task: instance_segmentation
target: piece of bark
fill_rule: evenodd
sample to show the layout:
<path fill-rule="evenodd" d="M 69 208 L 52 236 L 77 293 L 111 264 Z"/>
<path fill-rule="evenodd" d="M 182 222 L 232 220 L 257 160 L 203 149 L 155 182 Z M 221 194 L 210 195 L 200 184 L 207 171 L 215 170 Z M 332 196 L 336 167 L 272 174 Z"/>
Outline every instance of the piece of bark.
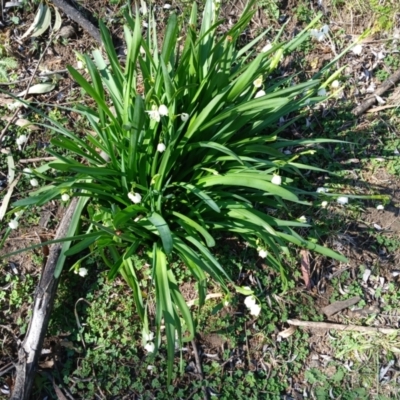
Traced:
<path fill-rule="evenodd" d="M 42 349 L 45 336 L 49 322 L 52 309 L 59 280 L 55 278 L 54 273 L 63 243 L 56 243 L 51 246 L 48 258 L 43 270 L 39 284 L 37 288 L 33 306 L 31 318 L 26 335 L 18 350 L 18 361 L 16 364 L 16 374 L 14 387 L 11 400 L 29 400 L 34 380 L 38 362 Z M 67 233 L 78 203 L 78 197 L 72 199 L 72 200 L 61 221 L 56 233 L 55 239 L 59 239 L 65 237 Z"/>
<path fill-rule="evenodd" d="M 352 112 L 355 116 L 359 116 L 376 103 L 376 101 L 377 101 L 375 96 L 380 96 L 396 84 L 400 79 L 400 70 L 399 70 L 394 73 L 376 90 L 372 96 L 372 97 L 367 98 L 364 102 L 355 108 L 354 108 Z"/>
<path fill-rule="evenodd" d="M 322 308 L 321 311 L 322 312 L 328 317 L 342 310 L 352 306 L 358 303 L 361 299 L 359 296 L 356 296 L 351 298 L 344 301 L 337 301 L 327 306 Z"/>
<path fill-rule="evenodd" d="M 64 12 L 69 18 L 75 22 L 91 35 L 99 44 L 102 44 L 102 41 L 99 29 L 98 29 L 89 21 L 76 9 L 64 0 L 52 0 L 52 3 Z"/>
<path fill-rule="evenodd" d="M 399 329 L 389 328 L 385 328 L 365 326 L 351 325 L 345 325 L 333 323 L 319 322 L 308 321 L 303 321 L 294 319 L 286 321 L 290 325 L 308 328 L 315 329 L 324 329 L 328 330 L 333 329 L 341 331 L 353 331 L 369 333 L 377 333 L 390 334 L 388 335 L 394 334 L 398 334 L 400 331 Z"/>

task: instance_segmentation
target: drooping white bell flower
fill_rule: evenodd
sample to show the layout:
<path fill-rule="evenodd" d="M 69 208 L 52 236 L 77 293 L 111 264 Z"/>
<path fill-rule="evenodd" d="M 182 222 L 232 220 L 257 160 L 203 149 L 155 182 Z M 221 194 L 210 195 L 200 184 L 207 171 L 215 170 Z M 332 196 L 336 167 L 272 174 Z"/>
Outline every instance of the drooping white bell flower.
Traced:
<path fill-rule="evenodd" d="M 260 77 L 256 79 L 253 83 L 253 84 L 256 88 L 260 88 L 262 85 L 262 77 Z"/>
<path fill-rule="evenodd" d="M 149 353 L 154 353 L 155 349 L 155 347 L 154 343 L 150 342 L 148 342 L 144 347 L 145 350 Z"/>
<path fill-rule="evenodd" d="M 138 193 L 134 193 L 130 192 L 129 194 L 128 192 L 128 198 L 135 204 L 137 204 L 141 202 L 142 198 L 142 196 Z"/>
<path fill-rule="evenodd" d="M 162 116 L 168 116 L 168 108 L 164 105 L 163 104 L 159 106 L 158 111 L 159 115 Z"/>
<path fill-rule="evenodd" d="M 268 254 L 268 252 L 266 250 L 262 249 L 261 249 L 258 251 L 259 257 L 264 258 L 266 258 Z"/>
<path fill-rule="evenodd" d="M 14 219 L 15 220 L 11 220 L 8 225 L 9 225 L 9 228 L 12 229 L 17 229 L 19 224 L 18 225 L 18 221 Z"/>
<path fill-rule="evenodd" d="M 79 268 L 78 273 L 81 277 L 84 277 L 88 275 L 88 271 L 87 269 L 82 267 L 83 268 Z"/>
<path fill-rule="evenodd" d="M 16 143 L 18 147 L 19 151 L 20 150 L 22 149 L 22 145 L 27 142 L 28 139 L 26 135 L 22 135 L 20 136 L 16 139 Z"/>
<path fill-rule="evenodd" d="M 30 183 L 32 187 L 36 187 L 39 186 L 39 183 L 37 179 L 34 178 L 30 180 Z"/>
<path fill-rule="evenodd" d="M 261 310 L 261 306 L 257 304 L 253 305 L 250 309 L 250 314 L 257 317 L 260 314 Z"/>
<path fill-rule="evenodd" d="M 331 88 L 336 89 L 340 87 L 340 82 L 338 80 L 334 80 L 331 84 Z"/>
<path fill-rule="evenodd" d="M 282 181 L 282 180 L 281 176 L 274 174 L 271 180 L 271 184 L 272 183 L 276 185 L 281 185 Z"/>
<path fill-rule="evenodd" d="M 380 204 L 375 208 L 378 210 L 384 210 L 384 206 L 381 204 Z"/>
<path fill-rule="evenodd" d="M 166 147 L 164 143 L 159 143 L 157 146 L 157 151 L 161 153 L 165 151 L 166 149 Z"/>
<path fill-rule="evenodd" d="M 255 98 L 258 98 L 266 95 L 265 91 L 263 90 L 258 91 L 255 95 Z"/>
<path fill-rule="evenodd" d="M 245 306 L 250 309 L 255 305 L 256 305 L 256 300 L 254 296 L 247 296 L 244 301 Z"/>
<path fill-rule="evenodd" d="M 338 204 L 343 205 L 348 204 L 349 200 L 348 197 L 344 196 L 340 196 L 342 197 L 338 197 L 336 201 L 337 201 Z"/>
<path fill-rule="evenodd" d="M 63 202 L 67 202 L 70 198 L 70 197 L 67 193 L 63 193 L 65 194 L 62 194 L 61 198 Z"/>
<path fill-rule="evenodd" d="M 352 52 L 356 55 L 358 56 L 362 54 L 363 48 L 364 47 L 360 44 L 358 44 L 352 48 Z"/>
<path fill-rule="evenodd" d="M 153 109 L 149 111 L 145 111 L 149 114 L 150 119 L 157 121 L 155 122 L 160 122 L 160 114 L 158 109 L 157 106 L 153 105 L 152 108 Z"/>
<path fill-rule="evenodd" d="M 323 187 L 318 187 L 316 191 L 318 193 L 327 193 L 328 191 L 328 189 Z"/>
<path fill-rule="evenodd" d="M 326 208 L 328 205 L 328 201 L 323 201 L 321 204 L 321 208 Z"/>
<path fill-rule="evenodd" d="M 189 114 L 185 113 L 182 113 L 180 116 L 182 121 L 185 122 L 189 119 Z"/>

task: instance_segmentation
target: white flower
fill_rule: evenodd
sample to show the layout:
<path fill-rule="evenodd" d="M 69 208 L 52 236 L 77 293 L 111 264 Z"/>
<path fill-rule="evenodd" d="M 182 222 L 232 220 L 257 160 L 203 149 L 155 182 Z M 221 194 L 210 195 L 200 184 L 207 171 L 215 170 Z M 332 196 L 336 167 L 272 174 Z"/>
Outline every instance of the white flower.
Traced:
<path fill-rule="evenodd" d="M 23 210 L 19 210 L 21 211 L 18 211 L 14 213 L 15 217 L 17 217 L 17 218 L 21 216 L 22 216 L 23 212 Z"/>
<path fill-rule="evenodd" d="M 258 316 L 259 315 L 261 310 L 261 306 L 257 304 L 254 305 L 254 306 L 250 308 L 250 314 L 254 316 Z"/>
<path fill-rule="evenodd" d="M 171 4 L 165 3 L 167 4 L 164 4 L 163 8 L 166 9 L 170 9 L 171 8 Z"/>
<path fill-rule="evenodd" d="M 11 220 L 9 223 L 9 228 L 12 229 L 17 229 L 18 227 L 18 221 L 16 220 Z"/>
<path fill-rule="evenodd" d="M 325 88 L 320 88 L 317 93 L 319 97 L 320 96 L 326 96 L 327 93 Z"/>
<path fill-rule="evenodd" d="M 326 35 L 327 35 L 329 31 L 329 27 L 328 25 L 324 25 L 321 29 L 321 32 Z"/>
<path fill-rule="evenodd" d="M 87 269 L 82 267 L 83 268 L 79 268 L 78 273 L 81 277 L 85 277 L 88 273 L 88 270 Z"/>
<path fill-rule="evenodd" d="M 264 258 L 266 258 L 268 254 L 268 252 L 266 250 L 262 249 L 260 249 L 258 253 L 259 255 L 259 257 Z"/>
<path fill-rule="evenodd" d="M 149 115 L 150 119 L 157 121 L 155 122 L 160 122 L 160 114 L 157 108 L 157 106 L 153 105 L 151 111 L 145 111 L 150 114 Z"/>
<path fill-rule="evenodd" d="M 157 146 L 157 151 L 161 153 L 165 151 L 166 149 L 166 147 L 164 143 L 159 143 Z"/>
<path fill-rule="evenodd" d="M 245 306 L 250 309 L 255 305 L 256 305 L 256 300 L 255 296 L 247 296 L 244 301 Z"/>
<path fill-rule="evenodd" d="M 142 198 L 142 196 L 138 193 L 134 193 L 130 192 L 129 194 L 128 192 L 128 198 L 135 204 L 137 204 L 141 202 Z"/>
<path fill-rule="evenodd" d="M 316 191 L 318 193 L 327 193 L 328 191 L 328 189 L 323 187 L 318 187 Z"/>
<path fill-rule="evenodd" d="M 315 39 L 318 41 L 322 41 L 326 36 L 329 30 L 329 26 L 325 25 L 320 29 L 322 30 L 312 29 L 310 31 L 310 35 Z"/>
<path fill-rule="evenodd" d="M 349 200 L 348 197 L 344 196 L 340 196 L 342 197 L 338 197 L 336 201 L 338 202 L 336 203 L 343 205 L 347 204 Z"/>
<path fill-rule="evenodd" d="M 148 23 L 146 21 L 142 21 L 142 25 L 144 28 L 148 28 Z"/>
<path fill-rule="evenodd" d="M 326 208 L 328 205 L 328 201 L 323 201 L 321 204 L 321 206 L 322 208 Z"/>
<path fill-rule="evenodd" d="M 144 346 L 144 349 L 149 353 L 153 353 L 155 349 L 155 347 L 154 343 L 150 342 L 148 343 Z"/>
<path fill-rule="evenodd" d="M 331 88 L 336 89 L 340 87 L 340 82 L 338 80 L 334 80 L 331 84 Z"/>
<path fill-rule="evenodd" d="M 360 44 L 357 45 L 352 48 L 352 52 L 356 55 L 361 55 L 363 48 L 364 47 Z"/>
<path fill-rule="evenodd" d="M 269 43 L 267 44 L 262 48 L 261 52 L 264 53 L 269 51 L 273 47 L 272 44 Z"/>
<path fill-rule="evenodd" d="M 31 186 L 36 187 L 40 184 L 39 183 L 37 179 L 34 178 L 30 180 L 30 182 Z"/>
<path fill-rule="evenodd" d="M 265 94 L 266 94 L 264 90 L 262 90 L 258 91 L 255 95 L 255 98 L 259 98 L 260 97 L 265 96 Z"/>
<path fill-rule="evenodd" d="M 76 67 L 78 70 L 83 69 L 83 62 L 81 61 L 77 61 L 77 63 Z"/>
<path fill-rule="evenodd" d="M 274 174 L 271 180 L 271 184 L 272 183 L 276 185 L 281 185 L 282 181 L 282 180 L 281 176 Z"/>
<path fill-rule="evenodd" d="M 303 223 L 307 223 L 307 219 L 304 215 L 299 218 L 298 217 L 298 221 Z"/>
<path fill-rule="evenodd" d="M 158 111 L 159 115 L 162 116 L 168 116 L 168 108 L 164 105 L 163 104 L 159 106 Z"/>
<path fill-rule="evenodd" d="M 182 113 L 181 115 L 181 119 L 184 123 L 185 122 L 189 119 L 189 114 L 185 113 Z"/>
<path fill-rule="evenodd" d="M 148 332 L 143 332 L 143 340 L 147 342 L 149 342 L 153 340 L 154 338 L 154 333 L 152 332 L 146 333 Z"/>
<path fill-rule="evenodd" d="M 262 77 L 260 77 L 256 79 L 253 83 L 253 84 L 256 88 L 260 88 L 262 85 Z"/>
<path fill-rule="evenodd" d="M 29 168 L 24 168 L 23 171 L 26 175 L 28 175 L 32 173 L 32 170 Z"/>
<path fill-rule="evenodd" d="M 67 193 L 63 193 L 65 194 L 62 194 L 61 198 L 63 202 L 67 202 L 70 198 L 70 197 Z"/>
<path fill-rule="evenodd" d="M 379 210 L 384 210 L 384 206 L 381 204 L 377 206 L 376 209 Z"/>
<path fill-rule="evenodd" d="M 28 139 L 26 135 L 23 135 L 19 136 L 16 140 L 16 144 L 18 145 L 18 149 L 21 150 L 21 146 L 26 142 L 27 142 Z"/>

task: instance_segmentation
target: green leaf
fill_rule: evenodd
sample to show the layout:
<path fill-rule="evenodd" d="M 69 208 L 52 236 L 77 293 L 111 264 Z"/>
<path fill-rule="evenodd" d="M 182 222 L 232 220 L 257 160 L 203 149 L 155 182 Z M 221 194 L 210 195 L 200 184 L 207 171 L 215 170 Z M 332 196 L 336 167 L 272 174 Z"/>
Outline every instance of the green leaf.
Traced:
<path fill-rule="evenodd" d="M 155 212 L 153 212 L 151 216 L 148 217 L 149 221 L 155 226 L 160 235 L 163 245 L 164 250 L 166 254 L 170 254 L 173 248 L 173 242 L 171 234 L 171 232 L 168 225 L 164 219 L 163 220 L 162 216 Z"/>
<path fill-rule="evenodd" d="M 224 176 L 209 176 L 199 179 L 198 184 L 207 187 L 220 185 L 227 186 L 236 186 L 247 187 L 263 191 L 268 195 L 275 195 L 280 197 L 286 200 L 299 203 L 300 201 L 296 195 L 290 191 L 282 187 L 258 178 L 257 176 L 252 177 L 250 176 L 243 176 L 240 174 L 228 174 Z"/>
<path fill-rule="evenodd" d="M 178 212 L 174 211 L 171 213 L 181 220 L 186 224 L 197 231 L 203 236 L 206 241 L 208 247 L 212 247 L 215 246 L 215 241 L 208 231 L 195 221 L 184 215 Z M 182 223 L 180 222 L 178 221 L 178 223 Z"/>

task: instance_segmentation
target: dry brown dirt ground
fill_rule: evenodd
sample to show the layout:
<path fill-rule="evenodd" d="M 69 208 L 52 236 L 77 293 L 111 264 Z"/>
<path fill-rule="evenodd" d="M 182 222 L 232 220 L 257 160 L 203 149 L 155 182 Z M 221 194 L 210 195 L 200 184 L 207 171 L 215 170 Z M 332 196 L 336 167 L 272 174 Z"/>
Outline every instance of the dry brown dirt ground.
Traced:
<path fill-rule="evenodd" d="M 396 249 L 389 252 L 384 245 L 377 245 L 373 230 L 383 231 L 390 239 L 400 238 L 400 182 L 398 176 L 388 174 L 386 168 L 372 168 L 362 176 L 362 186 L 365 194 L 385 194 L 391 196 L 391 200 L 385 207 L 385 211 L 378 211 L 374 202 L 365 203 L 363 212 L 358 217 L 350 218 L 343 216 L 342 226 L 337 229 L 334 236 L 327 239 L 327 244 L 340 251 L 349 258 L 348 266 L 333 265 L 321 258 L 314 258 L 310 271 L 314 287 L 309 293 L 314 299 L 317 310 L 331 303 L 331 294 L 338 288 L 333 288 L 332 280 L 346 271 L 350 274 L 340 290 L 346 293 L 347 288 L 358 278 L 360 265 L 380 272 L 375 279 L 383 278 L 382 286 L 392 282 L 397 284 L 398 276 L 394 273 L 400 270 L 400 250 Z M 76 65 L 76 52 L 85 53 L 95 46 L 96 42 L 78 26 L 63 15 L 63 26 L 72 26 L 72 34 L 66 43 L 58 39 L 48 48 L 41 65 L 49 70 L 64 70 L 67 64 Z M 39 240 L 43 241 L 54 235 L 54 228 L 62 213 L 62 208 L 54 204 L 42 211 L 40 219 L 30 231 L 13 233 L 2 250 L 3 254 L 28 245 Z M 370 279 L 363 283 L 368 301 L 364 308 L 365 314 L 360 310 L 358 314 L 345 310 L 330 318 L 332 322 L 356 323 L 367 315 L 369 309 L 378 314 L 377 321 L 385 326 L 399 327 L 399 319 L 393 315 L 385 315 L 380 300 L 375 296 L 376 288 L 381 282 Z M 0 36 L 10 44 L 12 54 L 21 63 L 20 80 L 29 77 L 45 43 L 39 41 L 40 48 L 36 51 L 30 49 L 28 44 L 22 43 L 16 39 L 21 33 L 18 27 L 3 27 L 0 32 Z M 4 371 L 16 354 L 16 344 L 20 339 L 14 323 L 17 318 L 27 318 L 28 306 L 24 303 L 17 314 L 5 316 L 3 312 L 0 330 L 5 339 L 0 361 L 0 371 Z M 78 6 L 85 16 L 95 22 L 99 16 L 109 23 L 111 34 L 117 39 L 122 35 L 121 24 L 113 22 L 114 15 L 118 13 L 118 6 L 104 0 L 82 0 Z M 335 373 L 325 367 L 326 361 L 332 358 L 329 334 L 325 331 L 307 329 L 310 335 L 309 345 L 312 350 L 307 361 L 307 366 L 320 368 L 329 376 Z M 372 24 L 368 15 L 352 15 L 345 11 L 336 13 L 332 30 L 344 29 L 347 35 L 352 37 L 361 33 Z M 304 61 L 304 73 L 310 75 L 333 58 L 332 52 L 317 44 L 308 53 Z M 22 253 L 11 260 L 12 265 L 8 264 L 7 268 L 23 268 L 20 272 L 22 277 L 29 274 L 35 279 L 39 276 L 41 265 L 37 263 L 26 254 Z M 44 95 L 38 99 L 55 104 L 66 104 L 63 99 L 76 87 L 69 79 L 63 79 L 62 84 L 54 94 Z M 298 1 L 281 2 L 280 13 L 291 18 L 287 30 L 288 34 L 295 32 L 301 25 L 293 10 L 297 7 Z M 355 77 L 371 63 L 370 54 L 360 59 L 350 54 L 342 63 L 347 62 L 352 68 L 351 74 Z M 273 25 L 277 30 L 279 23 L 268 18 L 260 9 L 255 16 L 249 36 L 261 29 Z M 212 333 L 200 335 L 200 342 L 208 352 L 224 345 L 224 339 L 220 336 Z M 236 18 L 243 6 L 243 1 L 225 4 L 222 14 L 227 20 Z M 348 98 L 353 99 L 355 104 L 363 99 L 356 86 L 349 85 L 346 89 Z M 363 116 L 357 121 L 360 136 L 368 131 L 371 121 Z M 27 14 L 22 11 L 15 13 L 29 26 L 35 14 Z M 191 288 L 184 288 L 185 297 L 192 301 L 195 296 Z M 382 39 L 377 32 L 370 40 L 372 48 Z M 293 385 L 303 382 L 303 377 L 300 373 L 293 381 Z M 261 348 L 255 337 L 249 344 L 256 349 Z M 286 60 L 286 66 L 289 73 L 294 64 L 293 60 Z M 16 92 L 24 89 L 24 82 L 13 87 Z M 304 287 L 300 279 L 297 291 L 304 291 Z M 302 398 L 300 394 L 293 390 L 293 397 Z M 318 8 L 317 2 L 311 3 L 310 7 Z M 46 144 L 46 135 L 43 133 L 42 141 Z M 53 338 L 53 344 L 59 342 L 59 338 Z M 326 9 L 327 14 L 335 11 Z M 66 123 L 73 124 L 73 118 Z M 2 175 L 6 176 L 6 171 L 2 171 Z M 177 5 L 178 12 L 182 6 Z M 158 3 L 162 8 L 163 2 Z M 163 20 L 160 15 L 161 25 Z"/>

